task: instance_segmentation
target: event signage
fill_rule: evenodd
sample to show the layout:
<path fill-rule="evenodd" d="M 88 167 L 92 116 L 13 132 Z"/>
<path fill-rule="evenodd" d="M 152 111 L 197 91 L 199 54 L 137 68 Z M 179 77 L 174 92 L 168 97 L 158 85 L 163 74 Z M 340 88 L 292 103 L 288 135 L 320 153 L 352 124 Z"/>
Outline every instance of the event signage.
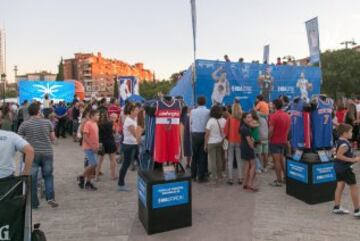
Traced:
<path fill-rule="evenodd" d="M 333 163 L 329 163 L 325 164 L 321 164 L 313 165 L 312 168 L 312 174 L 313 184 L 317 184 L 331 182 L 336 181 L 336 176 L 334 168 Z"/>
<path fill-rule="evenodd" d="M 147 206 L 147 185 L 143 179 L 139 176 L 138 177 L 138 181 L 137 185 L 138 191 L 138 195 L 140 200 L 146 208 Z"/>
<path fill-rule="evenodd" d="M 305 23 L 306 27 L 307 34 L 309 47 L 310 55 L 310 63 L 316 63 L 320 62 L 320 47 L 319 38 L 318 21 L 318 17 L 311 19 Z"/>
<path fill-rule="evenodd" d="M 180 182 L 173 182 L 162 184 L 158 184 L 153 186 L 152 189 L 152 208 L 156 209 L 157 208 L 161 208 L 181 205 L 186 204 L 189 202 L 189 183 L 186 181 L 182 181 Z"/>
<path fill-rule="evenodd" d="M 49 99 L 55 102 L 64 101 L 70 103 L 72 102 L 74 97 L 75 91 L 75 86 L 74 82 L 54 81 L 39 81 L 21 80 L 18 85 L 19 93 L 19 100 L 21 104 L 26 100 L 30 102 L 34 100 L 42 102 L 45 96 L 48 95 Z"/>
<path fill-rule="evenodd" d="M 0 241 L 10 241 L 10 227 L 9 225 L 5 225 L 1 227 L 0 228 Z"/>
<path fill-rule="evenodd" d="M 197 60 L 196 67 L 195 101 L 198 96 L 205 96 L 207 100 L 207 106 L 209 107 L 216 103 L 225 105 L 232 104 L 235 97 L 240 98 L 240 103 L 245 111 L 252 110 L 257 95 L 262 94 L 266 100 L 272 100 L 282 95 L 286 95 L 291 99 L 298 96 L 302 96 L 305 92 L 308 99 L 315 95 L 320 94 L 320 87 L 321 71 L 319 67 L 299 66 L 282 65 L 280 66 L 263 64 L 249 63 L 239 63 L 219 61 Z M 173 96 L 180 95 L 184 96 L 185 101 L 189 102 L 185 93 L 192 91 L 188 87 L 180 83 L 169 93 Z M 185 73 L 183 78 L 190 76 Z M 184 79 L 178 82 L 187 81 Z M 309 83 L 305 85 L 300 83 Z"/>
<path fill-rule="evenodd" d="M 287 177 L 289 177 L 296 180 L 304 183 L 308 183 L 308 167 L 306 164 L 294 161 L 288 160 L 287 163 L 287 169 L 286 167 L 287 173 Z"/>
<path fill-rule="evenodd" d="M 118 82 L 119 90 L 119 102 L 121 106 L 124 106 L 125 104 L 125 100 L 131 96 L 134 95 L 139 95 L 139 83 L 138 79 L 134 76 L 122 76 L 117 78 Z"/>

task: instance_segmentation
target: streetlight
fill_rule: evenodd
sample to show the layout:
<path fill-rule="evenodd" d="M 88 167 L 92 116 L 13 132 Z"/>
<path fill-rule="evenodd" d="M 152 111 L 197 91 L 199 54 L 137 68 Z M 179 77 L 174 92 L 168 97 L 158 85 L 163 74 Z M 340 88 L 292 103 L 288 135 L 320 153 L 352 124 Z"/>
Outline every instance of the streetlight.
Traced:
<path fill-rule="evenodd" d="M 358 44 L 353 40 L 351 41 L 345 41 L 340 43 L 341 45 L 345 45 L 345 49 L 348 49 L 348 45 L 356 46 L 354 45 Z"/>
<path fill-rule="evenodd" d="M 6 75 L 4 72 L 2 75 L 1 73 L 1 78 L 2 86 L 3 88 L 2 87 L 3 95 L 3 106 L 5 103 L 5 87 Z"/>

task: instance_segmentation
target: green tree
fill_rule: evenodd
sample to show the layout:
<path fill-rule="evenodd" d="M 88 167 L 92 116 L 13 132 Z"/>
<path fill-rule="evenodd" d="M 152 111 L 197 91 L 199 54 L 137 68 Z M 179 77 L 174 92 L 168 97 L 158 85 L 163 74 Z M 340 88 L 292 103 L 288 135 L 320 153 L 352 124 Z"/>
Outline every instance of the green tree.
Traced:
<path fill-rule="evenodd" d="M 147 99 L 152 99 L 156 97 L 160 92 L 164 94 L 168 94 L 171 89 L 174 85 L 169 81 L 164 80 L 162 81 L 154 82 L 150 81 L 146 81 L 140 84 L 140 90 L 139 88 L 140 95 Z"/>
<path fill-rule="evenodd" d="M 331 51 L 327 51 L 321 54 L 321 60 L 323 80 L 322 91 L 323 92 L 335 98 L 339 97 L 339 93 L 343 93 L 347 96 L 360 95 L 360 53 L 355 50 L 351 49 L 343 49 L 341 50 Z"/>
<path fill-rule="evenodd" d="M 63 81 L 64 79 L 64 68 L 63 63 L 63 59 L 62 57 L 58 66 L 58 72 L 56 77 L 56 81 Z"/>
<path fill-rule="evenodd" d="M 114 98 L 118 99 L 119 97 L 119 88 L 117 79 L 115 76 L 114 81 L 114 95 L 113 93 L 114 97 Z"/>

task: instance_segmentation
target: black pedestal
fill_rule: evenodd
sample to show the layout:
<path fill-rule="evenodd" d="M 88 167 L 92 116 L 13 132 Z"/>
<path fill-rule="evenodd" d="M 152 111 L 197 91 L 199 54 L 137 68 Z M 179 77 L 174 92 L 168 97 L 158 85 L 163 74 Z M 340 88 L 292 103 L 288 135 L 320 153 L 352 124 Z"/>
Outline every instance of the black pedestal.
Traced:
<path fill-rule="evenodd" d="M 191 177 L 186 174 L 173 174 L 173 176 L 165 175 L 161 170 L 157 170 L 153 171 L 138 171 L 138 200 L 139 218 L 148 234 L 152 234 L 171 230 L 191 226 L 192 222 Z"/>
<path fill-rule="evenodd" d="M 309 204 L 315 204 L 334 200 L 334 196 L 336 187 L 336 176 L 335 171 L 333 167 L 333 162 L 328 162 L 324 163 L 320 162 L 311 163 L 309 162 L 286 160 L 286 193 Z"/>

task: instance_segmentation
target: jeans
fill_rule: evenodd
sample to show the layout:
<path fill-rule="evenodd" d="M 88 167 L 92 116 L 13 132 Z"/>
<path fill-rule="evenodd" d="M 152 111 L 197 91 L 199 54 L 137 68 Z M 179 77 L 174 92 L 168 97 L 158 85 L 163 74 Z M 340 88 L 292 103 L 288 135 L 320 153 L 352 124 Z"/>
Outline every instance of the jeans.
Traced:
<path fill-rule="evenodd" d="M 228 177 L 229 179 L 233 179 L 234 158 L 234 156 L 237 165 L 238 177 L 240 179 L 244 177 L 242 175 L 243 163 L 241 159 L 240 144 L 230 143 L 229 142 L 228 151 Z M 234 154 L 235 152 L 235 156 Z"/>
<path fill-rule="evenodd" d="M 209 144 L 208 145 L 208 159 L 210 167 L 212 179 L 215 180 L 220 179 L 222 178 L 223 162 L 223 155 L 222 142 L 219 143 Z"/>
<path fill-rule="evenodd" d="M 123 143 L 122 148 L 124 155 L 124 160 L 121 167 L 119 171 L 119 175 L 118 184 L 120 186 L 124 186 L 125 184 L 125 182 L 124 182 L 127 171 L 131 163 L 134 161 L 136 153 L 137 153 L 138 145 L 132 145 L 124 144 Z"/>
<path fill-rule="evenodd" d="M 192 147 L 193 153 L 191 165 L 191 173 L 193 178 L 194 178 L 198 177 L 200 180 L 204 178 L 207 171 L 207 155 L 204 150 L 205 134 L 206 133 L 193 133 L 192 136 Z"/>
<path fill-rule="evenodd" d="M 54 189 L 53 166 L 53 156 L 52 154 L 48 154 L 36 153 L 33 161 L 31 170 L 32 182 L 32 207 L 36 209 L 39 205 L 39 200 L 37 195 L 38 175 L 39 168 L 41 167 L 42 175 L 43 178 L 45 182 L 45 190 L 46 200 L 53 200 L 55 197 Z"/>

